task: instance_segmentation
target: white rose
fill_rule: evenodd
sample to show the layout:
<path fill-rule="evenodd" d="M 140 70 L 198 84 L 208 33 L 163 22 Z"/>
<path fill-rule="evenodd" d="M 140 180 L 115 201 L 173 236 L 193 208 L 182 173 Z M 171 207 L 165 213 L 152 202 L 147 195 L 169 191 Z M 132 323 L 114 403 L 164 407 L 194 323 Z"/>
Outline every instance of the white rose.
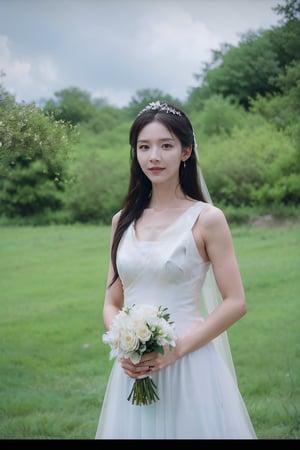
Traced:
<path fill-rule="evenodd" d="M 129 330 L 122 330 L 120 336 L 120 349 L 126 354 L 133 352 L 138 349 L 138 346 L 139 342 L 137 337 L 133 331 Z"/>
<path fill-rule="evenodd" d="M 144 343 L 148 341 L 151 337 L 151 331 L 146 324 L 142 322 L 135 328 L 135 332 L 139 340 Z"/>
<path fill-rule="evenodd" d="M 157 307 L 152 305 L 143 304 L 136 307 L 135 308 L 133 313 L 133 317 L 134 317 L 138 320 L 143 320 L 145 321 L 153 318 L 157 316 Z"/>

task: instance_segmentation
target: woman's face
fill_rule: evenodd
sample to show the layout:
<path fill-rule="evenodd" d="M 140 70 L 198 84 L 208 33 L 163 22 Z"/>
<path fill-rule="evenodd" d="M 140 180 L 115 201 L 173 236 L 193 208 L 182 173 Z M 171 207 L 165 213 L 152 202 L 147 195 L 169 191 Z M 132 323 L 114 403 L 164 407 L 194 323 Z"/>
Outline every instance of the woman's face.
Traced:
<path fill-rule="evenodd" d="M 173 180 L 177 183 L 179 178 L 179 167 L 182 160 L 186 159 L 181 143 L 177 137 L 173 134 L 162 124 L 159 122 L 155 121 L 148 124 L 143 128 L 138 136 L 137 143 L 137 158 L 142 170 L 152 183 L 164 183 Z"/>

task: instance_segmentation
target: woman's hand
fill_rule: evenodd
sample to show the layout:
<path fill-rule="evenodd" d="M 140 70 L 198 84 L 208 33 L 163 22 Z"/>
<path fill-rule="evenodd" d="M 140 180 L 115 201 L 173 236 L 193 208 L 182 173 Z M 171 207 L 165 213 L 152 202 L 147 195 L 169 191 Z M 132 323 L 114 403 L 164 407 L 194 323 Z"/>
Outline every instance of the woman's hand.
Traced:
<path fill-rule="evenodd" d="M 130 359 L 122 358 L 119 360 L 122 367 L 127 375 L 132 378 L 136 379 L 159 371 L 164 369 L 168 366 L 172 364 L 177 360 L 176 347 L 171 349 L 167 344 L 164 348 L 164 354 L 159 353 L 155 352 L 144 354 L 138 364 L 133 364 Z"/>

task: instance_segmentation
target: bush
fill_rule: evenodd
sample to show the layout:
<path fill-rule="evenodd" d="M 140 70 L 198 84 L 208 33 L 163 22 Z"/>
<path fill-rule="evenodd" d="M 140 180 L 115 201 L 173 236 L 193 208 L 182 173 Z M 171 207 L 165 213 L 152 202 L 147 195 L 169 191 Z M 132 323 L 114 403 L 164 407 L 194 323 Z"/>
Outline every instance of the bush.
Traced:
<path fill-rule="evenodd" d="M 216 137 L 207 141 L 200 162 L 210 193 L 214 202 L 239 207 L 244 205 L 249 206 L 257 205 L 266 206 L 273 202 L 296 203 L 299 198 L 299 183 L 295 182 L 295 175 L 297 177 L 296 150 L 292 140 L 284 132 L 276 130 L 275 126 L 263 122 L 259 127 L 251 128 L 234 129 L 231 137 L 225 140 L 220 137 Z"/>
<path fill-rule="evenodd" d="M 219 95 L 214 95 L 206 101 L 203 110 L 200 114 L 201 125 L 200 126 L 203 134 L 207 136 L 222 135 L 224 134 L 230 136 L 234 127 L 239 127 L 242 123 L 243 119 L 246 114 L 243 108 L 233 104 L 228 100 Z"/>
<path fill-rule="evenodd" d="M 76 135 L 75 129 L 61 121 L 56 121 L 53 117 L 45 115 L 40 109 L 33 104 L 27 105 L 17 103 L 12 96 L 6 94 L 0 85 L 0 92 L 2 99 L 0 107 L 0 214 L 8 217 L 40 215 L 47 210 L 58 210 L 62 205 L 62 194 L 67 177 L 68 148 Z"/>
<path fill-rule="evenodd" d="M 73 183 L 69 185 L 66 193 L 65 206 L 71 216 L 73 221 L 84 222 L 110 224 L 112 215 L 121 208 L 123 198 L 127 189 L 128 177 L 128 172 L 125 168 L 112 162 L 104 161 L 96 154 L 91 154 L 88 158 L 81 161 L 73 168 L 74 178 Z"/>

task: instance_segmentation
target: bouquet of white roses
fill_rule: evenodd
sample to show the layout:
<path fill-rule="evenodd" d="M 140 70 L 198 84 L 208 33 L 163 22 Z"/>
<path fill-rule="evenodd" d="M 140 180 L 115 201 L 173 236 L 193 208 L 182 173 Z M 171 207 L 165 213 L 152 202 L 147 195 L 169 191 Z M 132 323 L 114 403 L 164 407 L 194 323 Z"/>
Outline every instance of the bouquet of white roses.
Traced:
<path fill-rule="evenodd" d="M 174 323 L 170 321 L 170 315 L 167 309 L 161 306 L 143 305 L 140 306 L 132 305 L 123 308 L 114 319 L 109 329 L 103 336 L 103 342 L 109 344 L 111 348 L 110 355 L 110 359 L 117 357 L 129 358 L 135 364 L 139 363 L 143 354 L 153 352 L 164 353 L 164 346 L 168 344 L 170 348 L 175 347 L 175 328 Z M 156 386 L 150 376 L 146 376 L 135 380 L 131 391 L 127 400 L 132 400 L 132 404 L 139 405 L 147 405 L 159 399 L 156 390 Z"/>

